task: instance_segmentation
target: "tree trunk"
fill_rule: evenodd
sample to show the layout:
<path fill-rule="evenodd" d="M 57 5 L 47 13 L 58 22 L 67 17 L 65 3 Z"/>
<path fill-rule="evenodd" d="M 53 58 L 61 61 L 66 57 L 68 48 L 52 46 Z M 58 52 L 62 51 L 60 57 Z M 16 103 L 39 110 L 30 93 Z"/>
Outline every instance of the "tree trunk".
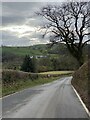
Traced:
<path fill-rule="evenodd" d="M 78 58 L 76 58 L 79 64 L 79 66 L 83 65 L 83 56 L 82 56 Z"/>
<path fill-rule="evenodd" d="M 76 58 L 79 64 L 79 66 L 83 65 L 84 61 L 83 54 L 82 50 L 83 52 L 83 48 L 80 48 L 77 53 L 77 54 Z"/>
<path fill-rule="evenodd" d="M 76 59 L 79 65 L 79 66 L 83 65 L 84 61 L 83 56 L 83 48 L 79 47 L 79 49 L 75 50 L 73 47 L 68 44 L 67 43 L 67 47 L 72 56 Z"/>

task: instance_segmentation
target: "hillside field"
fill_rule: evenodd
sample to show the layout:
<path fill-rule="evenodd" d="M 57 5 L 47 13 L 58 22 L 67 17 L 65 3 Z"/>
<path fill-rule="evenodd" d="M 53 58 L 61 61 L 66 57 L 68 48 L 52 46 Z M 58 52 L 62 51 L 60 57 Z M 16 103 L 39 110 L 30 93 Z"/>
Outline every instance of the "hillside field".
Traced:
<path fill-rule="evenodd" d="M 66 46 L 64 44 L 54 45 L 53 47 L 48 47 L 48 45 L 34 45 L 34 46 L 29 46 L 29 47 L 6 47 L 4 46 L 4 47 L 2 47 L 2 62 L 3 62 L 3 69 L 17 69 L 17 70 L 20 70 L 21 63 L 22 64 L 23 60 L 26 55 L 29 55 L 31 58 L 32 56 L 38 57 L 37 61 L 39 62 L 38 64 L 39 64 L 39 66 L 42 66 L 42 68 L 39 68 L 40 70 L 39 70 L 41 72 L 41 70 L 44 68 L 45 70 L 43 72 L 45 71 L 50 71 L 50 70 L 53 70 L 54 71 L 54 70 L 57 70 L 58 71 L 58 70 L 66 70 L 67 69 L 67 70 L 70 70 L 70 69 L 73 70 L 76 69 L 78 67 L 78 64 L 77 61 L 70 54 L 67 49 Z M 49 67 L 49 68 L 46 67 L 48 66 L 51 65 L 52 63 L 51 62 L 55 62 L 57 65 L 54 64 L 55 66 L 54 68 Z M 44 62 L 46 61 L 48 61 L 48 62 L 46 62 L 46 64 L 47 66 L 44 65 L 43 64 L 45 64 Z M 42 63 L 42 65 L 40 64 L 39 63 Z M 47 63 L 50 65 L 47 65 Z M 39 58 L 42 57 L 42 58 Z M 45 58 L 45 57 L 47 57 Z M 0 49 L 1 49 L 1 48 Z M 59 65 L 59 66 L 58 66 Z"/>

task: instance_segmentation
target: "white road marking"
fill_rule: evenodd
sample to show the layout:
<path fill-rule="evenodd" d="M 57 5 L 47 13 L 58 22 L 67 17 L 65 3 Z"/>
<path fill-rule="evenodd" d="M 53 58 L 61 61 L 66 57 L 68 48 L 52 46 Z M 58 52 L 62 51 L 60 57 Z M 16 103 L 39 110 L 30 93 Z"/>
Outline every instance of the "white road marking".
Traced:
<path fill-rule="evenodd" d="M 80 96 L 74 87 L 72 86 L 73 89 L 79 100 L 83 106 L 85 110 L 89 117 L 90 117 L 90 113 L 84 102 L 82 100 Z"/>

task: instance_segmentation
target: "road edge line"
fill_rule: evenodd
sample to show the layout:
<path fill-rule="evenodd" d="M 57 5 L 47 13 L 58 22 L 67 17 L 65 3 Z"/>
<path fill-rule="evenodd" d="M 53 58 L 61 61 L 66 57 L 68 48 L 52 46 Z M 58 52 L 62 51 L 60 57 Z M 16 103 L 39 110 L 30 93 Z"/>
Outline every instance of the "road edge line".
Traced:
<path fill-rule="evenodd" d="M 75 88 L 71 85 L 74 91 L 78 98 L 85 110 L 89 117 L 90 117 L 90 113 L 88 109 L 83 101 L 78 93 Z"/>

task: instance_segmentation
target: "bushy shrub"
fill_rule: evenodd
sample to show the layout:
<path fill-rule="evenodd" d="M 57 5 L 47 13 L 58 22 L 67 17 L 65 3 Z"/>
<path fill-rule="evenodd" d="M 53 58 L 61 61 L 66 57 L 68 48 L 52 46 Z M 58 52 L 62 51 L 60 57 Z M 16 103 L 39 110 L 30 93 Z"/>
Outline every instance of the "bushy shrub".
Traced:
<path fill-rule="evenodd" d="M 17 82 L 20 81 L 33 80 L 31 81 L 35 80 L 38 80 L 38 78 L 44 78 L 53 77 L 57 77 L 61 75 L 59 74 L 46 74 L 32 73 L 19 71 L 13 70 L 3 70 L 2 73 L 2 79 L 3 83 L 2 81 L 3 85 L 8 84 L 12 84 Z"/>
<path fill-rule="evenodd" d="M 21 66 L 21 70 L 27 72 L 34 72 L 32 73 L 36 72 L 36 59 L 34 57 L 32 58 L 31 59 L 29 55 L 26 55 Z"/>
<path fill-rule="evenodd" d="M 29 77 L 28 73 L 20 72 L 22 71 L 10 70 L 3 70 L 2 72 L 2 76 L 3 84 L 7 84 L 15 82 L 18 80 L 24 79 L 23 80 L 29 79 Z"/>

